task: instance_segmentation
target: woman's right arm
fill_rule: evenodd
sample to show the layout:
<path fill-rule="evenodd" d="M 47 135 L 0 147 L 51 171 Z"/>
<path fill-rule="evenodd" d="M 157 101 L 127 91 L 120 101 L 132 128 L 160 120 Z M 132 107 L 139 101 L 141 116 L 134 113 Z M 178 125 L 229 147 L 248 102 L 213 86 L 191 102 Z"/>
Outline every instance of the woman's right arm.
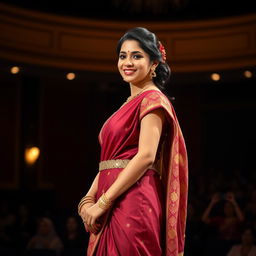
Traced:
<path fill-rule="evenodd" d="M 210 203 L 204 212 L 202 217 L 202 221 L 205 223 L 209 223 L 210 222 L 210 218 L 209 217 L 213 207 L 216 203 L 220 200 L 219 195 L 217 192 L 216 194 L 214 194 L 212 198 Z"/>
<path fill-rule="evenodd" d="M 226 200 L 232 203 L 234 207 L 235 211 L 236 214 L 239 221 L 242 222 L 244 221 L 244 215 L 235 199 L 235 197 L 233 193 L 232 192 L 228 192 L 226 196 Z"/>
<path fill-rule="evenodd" d="M 95 197 L 97 193 L 98 187 L 99 171 L 95 178 L 89 190 L 86 195 L 87 196 L 93 196 Z"/>

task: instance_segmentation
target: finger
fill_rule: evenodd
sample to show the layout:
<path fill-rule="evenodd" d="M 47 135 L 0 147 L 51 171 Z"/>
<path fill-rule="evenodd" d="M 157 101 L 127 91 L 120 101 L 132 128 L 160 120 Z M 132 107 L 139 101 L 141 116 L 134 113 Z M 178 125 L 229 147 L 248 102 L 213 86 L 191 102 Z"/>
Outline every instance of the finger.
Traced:
<path fill-rule="evenodd" d="M 97 226 L 96 219 L 93 219 L 92 217 L 91 224 L 91 225 L 95 233 L 98 229 Z"/>
<path fill-rule="evenodd" d="M 85 226 L 86 232 L 91 232 L 91 229 L 89 225 L 85 223 Z"/>
<path fill-rule="evenodd" d="M 84 220 L 83 219 L 83 223 L 87 232 L 88 232 L 88 225 L 86 221 Z"/>
<path fill-rule="evenodd" d="M 92 224 L 91 222 L 90 227 L 93 233 L 96 233 L 98 230 L 98 228 L 95 222 L 96 221 L 92 221 Z"/>
<path fill-rule="evenodd" d="M 96 229 L 94 225 L 90 225 L 91 232 L 94 233 L 97 231 L 97 227 Z"/>
<path fill-rule="evenodd" d="M 87 226 L 84 224 L 84 226 L 87 233 L 88 231 Z"/>
<path fill-rule="evenodd" d="M 94 230 L 93 226 L 89 220 L 88 220 L 86 221 L 85 222 L 86 226 L 89 231 L 90 232 L 94 232 Z"/>

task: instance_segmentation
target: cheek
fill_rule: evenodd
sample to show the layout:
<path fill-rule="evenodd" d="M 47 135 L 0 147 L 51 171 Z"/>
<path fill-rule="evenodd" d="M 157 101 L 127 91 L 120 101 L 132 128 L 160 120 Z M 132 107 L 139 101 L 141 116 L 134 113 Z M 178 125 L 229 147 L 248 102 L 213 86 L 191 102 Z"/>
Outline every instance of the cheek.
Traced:
<path fill-rule="evenodd" d="M 119 72 L 121 72 L 121 70 L 122 64 L 120 60 L 119 62 L 118 60 L 117 65 Z"/>
<path fill-rule="evenodd" d="M 150 71 L 150 67 L 146 64 L 148 63 L 143 63 L 145 64 L 141 65 L 141 70 L 144 71 L 142 72 L 146 74 Z"/>
<path fill-rule="evenodd" d="M 142 61 L 140 64 L 140 68 L 146 72 L 150 70 L 150 63 L 146 60 Z"/>

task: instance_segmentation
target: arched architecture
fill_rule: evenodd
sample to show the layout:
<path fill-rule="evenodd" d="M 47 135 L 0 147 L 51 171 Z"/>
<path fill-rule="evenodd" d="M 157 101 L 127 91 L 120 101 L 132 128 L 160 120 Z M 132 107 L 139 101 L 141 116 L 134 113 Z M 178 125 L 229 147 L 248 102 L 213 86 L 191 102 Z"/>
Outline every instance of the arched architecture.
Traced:
<path fill-rule="evenodd" d="M 108 72 L 116 71 L 116 56 L 115 49 L 117 40 L 129 28 L 137 26 L 143 26 L 157 33 L 160 39 L 165 45 L 169 62 L 173 71 L 182 73 L 198 71 L 207 71 L 225 69 L 233 69 L 251 66 L 256 64 L 256 14 L 202 21 L 168 22 L 102 21 L 54 15 L 19 8 L 0 3 L 0 58 L 14 62 L 21 62 L 43 66 L 72 69 Z"/>

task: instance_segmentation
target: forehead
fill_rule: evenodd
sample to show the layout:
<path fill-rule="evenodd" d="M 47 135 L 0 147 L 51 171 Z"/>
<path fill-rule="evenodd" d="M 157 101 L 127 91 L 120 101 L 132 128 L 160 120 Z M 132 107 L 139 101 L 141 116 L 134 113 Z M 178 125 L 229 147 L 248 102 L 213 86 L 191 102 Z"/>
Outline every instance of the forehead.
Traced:
<path fill-rule="evenodd" d="M 134 40 L 125 40 L 122 45 L 120 51 L 130 52 L 135 51 L 137 51 L 144 52 L 142 48 L 140 46 L 138 41 Z"/>

